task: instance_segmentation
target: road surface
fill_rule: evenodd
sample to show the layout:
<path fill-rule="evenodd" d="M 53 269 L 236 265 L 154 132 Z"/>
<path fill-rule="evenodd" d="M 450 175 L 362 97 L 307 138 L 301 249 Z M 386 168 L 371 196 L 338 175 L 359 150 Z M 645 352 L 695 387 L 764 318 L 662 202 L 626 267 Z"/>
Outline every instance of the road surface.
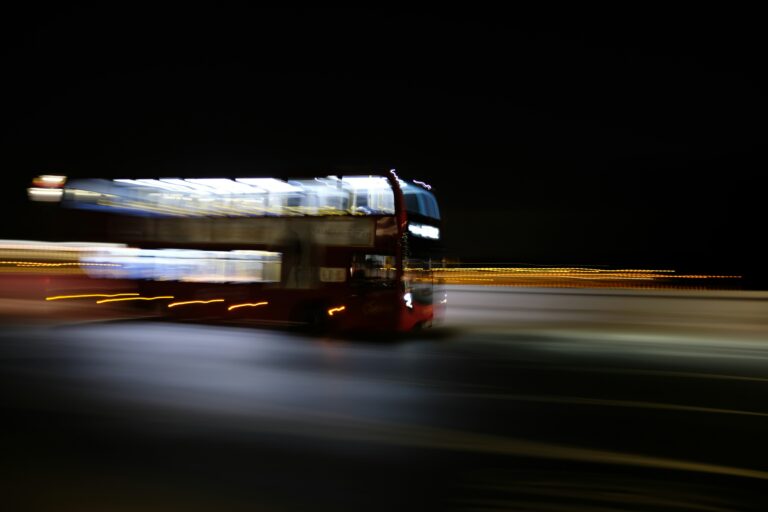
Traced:
<path fill-rule="evenodd" d="M 3 499 L 10 510 L 764 510 L 768 504 L 768 313 L 768 294 L 757 292 L 681 292 L 450 288 L 448 315 L 442 327 L 415 336 L 372 340 L 315 337 L 249 326 L 174 323 L 138 318 L 116 320 L 50 316 L 47 323 L 6 317 L 0 336 Z"/>

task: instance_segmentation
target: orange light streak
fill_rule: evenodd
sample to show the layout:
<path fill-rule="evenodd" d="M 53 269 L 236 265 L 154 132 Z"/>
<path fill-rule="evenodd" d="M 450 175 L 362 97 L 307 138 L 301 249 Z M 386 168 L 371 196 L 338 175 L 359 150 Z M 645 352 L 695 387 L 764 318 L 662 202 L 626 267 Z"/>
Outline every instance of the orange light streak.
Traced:
<path fill-rule="evenodd" d="M 167 306 L 169 308 L 185 305 L 194 304 L 207 304 L 220 302 L 224 302 L 226 299 L 213 299 L 209 300 L 197 300 L 177 302 L 172 303 Z"/>
<path fill-rule="evenodd" d="M 173 299 L 175 296 L 158 296 L 154 297 L 132 297 L 122 298 L 106 299 L 95 302 L 98 304 L 101 304 L 111 302 L 127 301 L 138 300 L 150 301 L 154 300 L 169 299 Z"/>
<path fill-rule="evenodd" d="M 117 294 L 92 294 L 70 295 L 66 295 L 46 297 L 45 301 L 60 300 L 68 299 L 87 298 L 93 298 L 100 297 L 104 298 L 117 297 L 134 296 L 138 296 L 138 293 L 121 293 Z"/>
<path fill-rule="evenodd" d="M 239 308 L 246 307 L 256 307 L 261 306 L 268 305 L 268 302 L 264 301 L 265 302 L 252 303 L 248 303 L 233 305 L 228 307 L 228 311 L 231 311 Z"/>

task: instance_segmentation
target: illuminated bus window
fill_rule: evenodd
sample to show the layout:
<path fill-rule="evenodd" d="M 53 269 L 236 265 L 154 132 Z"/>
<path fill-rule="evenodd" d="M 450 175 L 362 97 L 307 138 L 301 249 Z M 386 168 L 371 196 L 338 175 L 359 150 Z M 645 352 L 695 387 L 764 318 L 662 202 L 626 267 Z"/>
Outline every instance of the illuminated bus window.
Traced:
<path fill-rule="evenodd" d="M 413 302 L 430 306 L 433 302 L 433 276 L 431 270 L 431 262 L 427 260 L 409 259 L 406 263 L 404 275 L 404 289 L 411 294 Z"/>
<path fill-rule="evenodd" d="M 394 281 L 396 277 L 395 257 L 387 255 L 363 254 L 354 254 L 351 267 L 351 275 L 353 281 L 376 281 L 380 282 L 387 281 Z"/>
<path fill-rule="evenodd" d="M 280 253 L 261 251 L 212 251 L 179 249 L 103 248 L 81 259 L 85 263 L 103 265 L 107 266 L 86 267 L 86 272 L 93 277 L 102 278 L 110 278 L 213 283 L 238 283 L 277 282 L 280 278 L 282 257 Z"/>

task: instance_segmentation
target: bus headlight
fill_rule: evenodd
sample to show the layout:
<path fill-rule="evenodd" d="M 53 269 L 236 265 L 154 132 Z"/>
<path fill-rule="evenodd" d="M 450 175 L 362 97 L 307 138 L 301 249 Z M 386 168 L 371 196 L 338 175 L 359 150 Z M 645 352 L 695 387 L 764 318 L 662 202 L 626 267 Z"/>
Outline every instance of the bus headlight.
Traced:
<path fill-rule="evenodd" d="M 411 292 L 407 292 L 403 295 L 403 299 L 405 304 L 409 309 L 413 308 L 412 298 L 412 294 Z"/>

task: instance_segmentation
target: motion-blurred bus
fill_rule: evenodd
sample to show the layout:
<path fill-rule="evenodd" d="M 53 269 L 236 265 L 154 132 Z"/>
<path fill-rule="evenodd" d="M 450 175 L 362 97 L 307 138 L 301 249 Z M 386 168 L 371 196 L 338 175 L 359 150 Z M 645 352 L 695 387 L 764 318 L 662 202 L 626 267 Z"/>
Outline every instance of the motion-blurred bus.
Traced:
<path fill-rule="evenodd" d="M 344 330 L 410 330 L 430 326 L 441 317 L 446 297 L 433 280 L 431 268 L 441 257 L 441 221 L 437 202 L 427 183 L 403 180 L 392 171 L 381 174 L 284 179 L 274 177 L 189 179 L 74 179 L 52 176 L 39 176 L 28 191 L 33 200 L 55 202 L 76 212 L 77 217 L 59 217 L 83 239 L 120 244 L 99 247 L 83 255 L 84 270 L 92 277 L 135 281 L 139 299 L 151 300 L 165 314 L 182 318 L 221 318 Z"/>

